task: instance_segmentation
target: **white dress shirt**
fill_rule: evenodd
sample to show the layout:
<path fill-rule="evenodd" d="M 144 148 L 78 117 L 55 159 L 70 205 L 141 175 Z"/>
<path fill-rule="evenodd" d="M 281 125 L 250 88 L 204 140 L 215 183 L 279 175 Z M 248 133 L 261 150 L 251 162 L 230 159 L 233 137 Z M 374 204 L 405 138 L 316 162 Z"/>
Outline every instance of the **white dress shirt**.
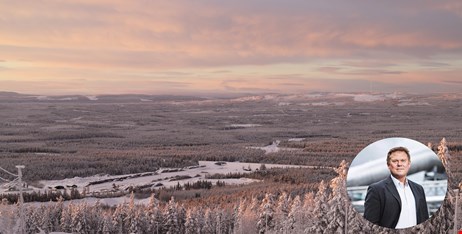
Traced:
<path fill-rule="evenodd" d="M 416 205 L 414 196 L 410 187 L 407 178 L 404 184 L 397 179 L 392 176 L 391 177 L 398 191 L 401 201 L 401 210 L 399 219 L 397 224 L 395 228 L 397 229 L 410 227 L 417 224 L 416 209 Z"/>

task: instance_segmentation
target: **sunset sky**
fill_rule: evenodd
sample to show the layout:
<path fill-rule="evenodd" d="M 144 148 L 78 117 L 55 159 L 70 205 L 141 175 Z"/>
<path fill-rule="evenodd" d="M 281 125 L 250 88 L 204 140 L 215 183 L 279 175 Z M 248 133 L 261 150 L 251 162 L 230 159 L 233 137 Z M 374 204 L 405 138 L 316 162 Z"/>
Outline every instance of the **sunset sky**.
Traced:
<path fill-rule="evenodd" d="M 14 1 L 0 0 L 0 91 L 11 91 L 33 94 L 107 94 L 126 93 L 159 94 L 234 93 L 305 93 L 315 91 L 354 92 L 403 92 L 420 93 L 443 92 L 462 92 L 462 0 L 405 0 L 333 0 L 329 1 L 299 0 L 261 0 L 247 1 L 192 0 L 179 1 L 135 0 L 131 1 L 111 0 L 28 0 Z"/>

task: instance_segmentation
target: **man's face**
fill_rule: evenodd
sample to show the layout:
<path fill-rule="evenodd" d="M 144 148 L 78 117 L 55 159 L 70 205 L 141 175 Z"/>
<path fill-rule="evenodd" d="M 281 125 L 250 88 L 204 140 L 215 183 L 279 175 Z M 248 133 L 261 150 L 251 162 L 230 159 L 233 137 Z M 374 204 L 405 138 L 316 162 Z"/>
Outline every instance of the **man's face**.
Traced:
<path fill-rule="evenodd" d="M 404 179 L 406 176 L 409 170 L 410 166 L 410 162 L 408 158 L 406 153 L 401 151 L 395 151 L 397 152 L 393 152 L 390 156 L 390 160 L 388 164 L 388 167 L 391 173 L 395 178 L 400 179 Z"/>

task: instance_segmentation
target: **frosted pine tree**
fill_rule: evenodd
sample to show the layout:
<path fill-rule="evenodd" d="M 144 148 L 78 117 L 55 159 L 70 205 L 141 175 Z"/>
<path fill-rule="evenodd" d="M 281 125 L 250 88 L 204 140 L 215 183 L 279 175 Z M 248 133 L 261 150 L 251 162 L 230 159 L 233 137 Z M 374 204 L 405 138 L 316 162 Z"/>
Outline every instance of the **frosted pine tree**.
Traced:
<path fill-rule="evenodd" d="M 187 210 L 186 214 L 185 231 L 187 233 L 195 234 L 194 233 L 200 234 L 200 225 L 197 218 L 198 216 L 196 209 L 193 206 L 192 208 Z"/>
<path fill-rule="evenodd" d="M 328 220 L 327 213 L 329 209 L 328 202 L 328 200 L 329 196 L 326 184 L 322 179 L 318 187 L 318 190 L 314 199 L 314 210 L 312 218 L 313 218 L 313 222 L 312 225 L 305 229 L 306 234 L 307 233 L 314 234 L 323 234 L 325 231 L 329 223 L 329 218 Z"/>
<path fill-rule="evenodd" d="M 347 197 L 346 186 L 346 178 L 348 163 L 343 159 L 338 168 L 334 169 L 338 175 L 338 176 L 331 180 L 330 187 L 332 192 L 328 203 L 329 205 L 329 209 L 327 213 L 328 225 L 326 231 L 330 233 L 341 233 L 345 230 L 346 213 L 349 202 Z"/>
<path fill-rule="evenodd" d="M 173 197 L 171 197 L 171 198 L 165 209 L 164 213 L 165 219 L 164 224 L 165 232 L 168 234 L 175 234 L 180 232 L 180 229 L 178 221 L 178 213 L 177 206 L 175 202 Z"/>
<path fill-rule="evenodd" d="M 55 217 L 52 217 L 51 213 L 52 205 L 46 205 L 46 206 L 42 204 L 38 210 L 38 212 L 42 214 L 40 220 L 40 228 L 46 233 L 50 233 L 48 232 L 52 231 L 53 226 L 52 223 L 52 219 Z"/>
<path fill-rule="evenodd" d="M 274 197 L 271 193 L 266 193 L 264 199 L 263 199 L 259 209 L 259 216 L 257 224 L 257 227 L 258 233 L 266 233 L 271 230 L 274 230 L 275 223 L 274 219 L 275 211 L 275 206 Z"/>
<path fill-rule="evenodd" d="M 441 160 L 446 172 L 448 179 L 448 187 L 453 188 L 451 187 L 455 187 L 455 185 L 453 179 L 454 178 L 450 167 L 451 166 L 450 161 L 451 157 L 447 146 L 447 142 L 445 138 L 443 138 L 438 146 L 438 152 L 437 154 L 440 160 Z"/>
<path fill-rule="evenodd" d="M 112 219 L 113 218 L 109 216 L 105 216 L 102 221 L 102 232 L 103 234 L 107 234 L 116 233 L 116 232 L 113 225 Z"/>
<path fill-rule="evenodd" d="M 37 211 L 32 207 L 28 207 L 30 208 L 25 208 L 24 211 L 25 229 L 26 233 L 36 233 L 39 231 L 40 221 L 39 223 L 40 217 L 39 212 L 35 212 Z"/>
<path fill-rule="evenodd" d="M 139 222 L 138 224 L 139 219 L 137 211 L 135 205 L 134 197 L 134 193 L 132 192 L 130 196 L 130 198 L 126 213 L 126 216 L 123 221 L 128 227 L 128 232 L 131 233 L 137 233 L 140 231 L 138 230 Z"/>
<path fill-rule="evenodd" d="M 0 203 L 0 211 L 1 215 L 0 222 L 0 233 L 18 233 L 19 231 L 17 230 L 19 225 L 19 209 L 16 208 L 18 207 L 8 205 L 5 201 L 4 204 Z"/>
<path fill-rule="evenodd" d="M 451 186 L 453 185 L 453 177 L 450 165 L 450 160 L 451 158 L 448 150 L 447 143 L 445 138 L 443 138 L 440 143 L 438 147 L 438 156 L 442 162 L 447 174 L 448 178 L 448 189 L 446 197 L 438 211 L 432 216 L 435 216 L 431 219 L 430 224 L 425 224 L 425 229 L 433 232 L 434 233 L 448 233 L 451 229 L 453 225 L 453 218 L 455 208 L 453 202 L 455 195 L 454 191 Z"/>
<path fill-rule="evenodd" d="M 122 203 L 118 204 L 112 216 L 113 225 L 116 233 L 123 234 L 128 232 L 128 228 L 125 222 L 127 215 L 128 206 L 125 201 L 124 203 Z"/>
<path fill-rule="evenodd" d="M 196 217 L 199 230 L 199 233 L 204 233 L 203 228 L 204 230 L 205 222 L 205 212 L 203 208 L 201 207 L 199 207 L 196 213 Z"/>
<path fill-rule="evenodd" d="M 88 223 L 89 220 L 87 216 L 89 215 L 91 211 L 90 210 L 86 202 L 82 203 L 74 206 L 73 207 L 71 211 L 71 219 L 72 227 L 71 229 L 73 233 L 88 233 L 92 230 Z"/>
<path fill-rule="evenodd" d="M 215 233 L 220 234 L 226 233 L 226 226 L 227 228 L 226 222 L 226 218 L 222 211 L 220 210 L 216 210 L 216 216 L 215 214 L 216 219 L 215 219 L 216 224 L 216 228 Z"/>
<path fill-rule="evenodd" d="M 87 207 L 86 215 L 87 219 L 88 229 L 93 231 L 102 232 L 103 230 L 103 225 L 104 219 L 103 210 L 99 198 L 94 205 L 89 207 Z"/>
<path fill-rule="evenodd" d="M 278 199 L 276 208 L 275 213 L 275 230 L 279 233 L 288 233 L 289 227 L 289 221 L 288 216 L 290 208 L 291 200 L 291 199 L 286 192 L 283 192 L 279 197 Z"/>
<path fill-rule="evenodd" d="M 142 206 L 138 206 L 136 210 L 136 216 L 138 220 L 138 229 L 140 230 L 139 233 L 155 233 L 150 231 L 150 223 L 149 216 L 145 211 L 146 209 L 144 205 Z"/>
<path fill-rule="evenodd" d="M 229 234 L 233 233 L 234 225 L 234 218 L 232 212 L 229 212 L 229 210 L 223 209 L 221 209 L 222 217 L 222 223 L 221 227 L 222 233 L 226 233 Z"/>
<path fill-rule="evenodd" d="M 185 231 L 185 225 L 184 227 L 186 220 L 186 210 L 183 205 L 179 205 L 181 206 L 177 206 L 178 214 L 178 224 L 180 233 L 184 233 Z"/>
<path fill-rule="evenodd" d="M 161 228 L 163 221 L 162 217 L 163 217 L 159 204 L 159 201 L 156 199 L 152 193 L 147 207 L 145 212 L 147 216 L 148 224 L 148 228 L 147 232 L 150 233 L 157 234 L 162 233 L 162 228 Z"/>
<path fill-rule="evenodd" d="M 64 207 L 64 198 L 61 196 L 60 196 L 57 201 L 55 205 L 53 205 L 52 214 L 51 212 L 52 218 L 51 217 L 53 229 L 55 231 L 60 231 L 60 227 L 62 214 Z"/>
<path fill-rule="evenodd" d="M 291 204 L 288 216 L 287 233 L 301 233 L 304 228 L 302 228 L 303 219 L 303 215 L 302 204 L 299 194 L 293 200 Z"/>
<path fill-rule="evenodd" d="M 368 222 L 355 210 L 351 204 L 349 204 L 348 207 L 348 221 L 347 219 L 348 225 L 348 233 L 359 233 L 364 230 L 363 229 L 364 222 Z"/>
<path fill-rule="evenodd" d="M 244 234 L 244 223 L 246 219 L 246 215 L 247 201 L 244 199 L 240 199 L 239 204 L 235 210 L 234 225 L 234 233 L 237 234 Z"/>
<path fill-rule="evenodd" d="M 314 212 L 315 203 L 314 198 L 315 196 L 313 192 L 309 192 L 304 195 L 302 213 L 302 219 L 300 223 L 299 221 L 299 226 L 308 227 L 312 225 L 313 224 L 314 216 L 315 210 Z"/>
<path fill-rule="evenodd" d="M 72 202 L 65 207 L 63 207 L 60 223 L 60 231 L 65 232 L 71 232 L 72 222 L 71 216 L 73 203 L 72 205 Z"/>
<path fill-rule="evenodd" d="M 258 210 L 260 206 L 259 200 L 255 197 L 256 196 L 252 197 L 251 201 L 246 210 L 244 214 L 243 222 L 241 224 L 241 228 L 244 232 L 245 233 L 256 233 L 257 231 L 257 225 L 254 224 L 258 222 Z"/>
<path fill-rule="evenodd" d="M 203 233 L 208 234 L 214 234 L 216 230 L 216 215 L 214 211 L 209 208 L 206 208 L 205 213 L 204 222 Z"/>

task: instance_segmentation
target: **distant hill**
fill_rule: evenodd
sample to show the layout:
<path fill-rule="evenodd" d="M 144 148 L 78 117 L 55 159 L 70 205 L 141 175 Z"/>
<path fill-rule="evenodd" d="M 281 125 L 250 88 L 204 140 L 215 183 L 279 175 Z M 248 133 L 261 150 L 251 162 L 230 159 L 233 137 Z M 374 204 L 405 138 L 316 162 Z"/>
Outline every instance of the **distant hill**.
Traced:
<path fill-rule="evenodd" d="M 160 95 L 138 94 L 89 95 L 44 95 L 24 94 L 13 92 L 0 91 L 0 102 L 60 102 L 123 103 L 174 102 L 194 102 L 211 101 L 225 104 L 229 102 L 236 103 L 244 103 L 263 102 L 274 103 L 278 105 L 326 106 L 341 106 L 350 103 L 382 103 L 386 102 L 393 105 L 404 106 L 414 105 L 425 106 L 435 104 L 441 101 L 461 100 L 462 95 L 457 93 L 439 94 L 429 94 L 423 95 L 396 93 L 335 93 L 323 92 L 300 94 L 279 94 L 275 93 L 261 94 L 241 94 L 217 96 L 217 95 L 204 96 L 186 95 Z"/>

